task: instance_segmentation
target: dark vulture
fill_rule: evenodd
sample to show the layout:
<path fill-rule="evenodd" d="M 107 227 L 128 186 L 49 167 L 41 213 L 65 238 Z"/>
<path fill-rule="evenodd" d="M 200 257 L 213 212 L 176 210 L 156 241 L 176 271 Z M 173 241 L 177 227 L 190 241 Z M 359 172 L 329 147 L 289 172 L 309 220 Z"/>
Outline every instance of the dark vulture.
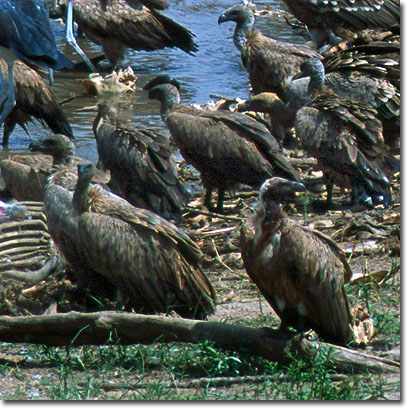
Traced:
<path fill-rule="evenodd" d="M 1 175 L 4 181 L 6 189 L 10 193 L 12 197 L 18 200 L 33 201 L 43 201 L 45 186 L 49 177 L 53 177 L 55 183 L 63 184 L 73 190 L 76 183 L 77 165 L 82 159 L 75 156 L 75 145 L 69 138 L 61 134 L 47 136 L 41 141 L 37 141 L 30 144 L 30 150 L 40 152 L 42 154 L 30 155 L 15 155 L 8 159 L 2 160 L 0 164 Z M 109 177 L 101 171 L 98 171 L 94 182 L 104 183 L 108 182 Z"/>
<path fill-rule="evenodd" d="M 99 159 L 103 166 L 111 172 L 110 188 L 113 192 L 124 198 L 134 206 L 151 210 L 168 219 L 173 218 L 180 219 L 184 207 L 188 198 L 188 193 L 178 178 L 175 160 L 169 140 L 166 136 L 154 130 L 143 127 L 124 128 L 118 125 L 118 108 L 112 103 L 106 102 L 99 104 L 98 113 L 94 121 L 93 129 L 97 144 Z"/>
<path fill-rule="evenodd" d="M 308 58 L 315 57 L 320 57 L 316 51 L 304 46 L 291 43 L 278 41 L 265 36 L 259 30 L 253 29 L 255 19 L 252 7 L 240 5 L 234 5 L 218 18 L 218 24 L 228 21 L 232 21 L 236 23 L 233 40 L 235 45 L 241 54 L 242 63 L 248 72 L 252 93 L 257 94 L 267 91 L 276 93 L 282 100 L 286 101 L 287 99 L 285 83 L 286 79 L 293 76 L 299 71 L 299 67 L 302 62 Z"/>
<path fill-rule="evenodd" d="M 73 5 L 74 20 L 89 40 L 102 45 L 105 54 L 112 65 L 118 65 L 123 58 L 126 48 L 149 51 L 163 49 L 169 47 L 176 47 L 190 54 L 198 50 L 193 39 L 195 35 L 181 25 L 158 11 L 164 9 L 166 1 L 136 0 L 128 2 L 124 0 L 71 0 Z M 61 0 L 60 4 L 62 13 L 66 14 L 67 0 Z"/>
<path fill-rule="evenodd" d="M 5 118 L 2 143 L 7 147 L 10 136 L 17 124 L 27 131 L 26 124 L 33 117 L 40 121 L 44 125 L 48 126 L 54 133 L 64 134 L 71 138 L 75 138 L 67 117 L 50 87 L 37 72 L 29 67 L 21 61 L 16 61 L 13 68 L 14 76 L 15 104 L 11 111 Z M 0 59 L 0 70 L 4 77 L 8 80 L 7 68 L 7 64 L 4 59 Z"/>
<path fill-rule="evenodd" d="M 216 188 L 219 192 L 217 211 L 222 212 L 225 191 L 233 189 L 239 184 L 243 184 L 258 188 L 268 178 L 277 175 L 296 180 L 300 180 L 299 174 L 279 152 L 279 145 L 264 125 L 244 114 L 227 111 L 212 111 L 197 109 L 180 103 L 179 82 L 167 76 L 159 76 L 150 81 L 144 88 L 149 90 L 149 99 L 158 99 L 161 103 L 160 112 L 163 120 L 168 128 L 184 159 L 201 173 L 202 182 L 206 190 L 205 205 L 212 210 L 211 202 L 212 190 Z"/>
<path fill-rule="evenodd" d="M 203 318 L 215 310 L 215 294 L 212 286 L 200 267 L 201 252 L 195 243 L 178 227 L 152 212 L 134 207 L 125 200 L 105 190 L 99 185 L 90 184 L 94 171 L 94 166 L 89 163 L 80 163 L 78 167 L 78 180 L 74 194 L 61 186 L 50 184 L 47 188 L 45 198 L 45 209 L 51 235 L 78 276 L 79 281 L 91 287 L 114 287 L 119 289 L 123 302 L 136 311 L 146 313 L 175 311 L 183 317 Z"/>
<path fill-rule="evenodd" d="M 382 204 L 386 207 L 391 205 L 392 198 L 390 181 L 393 173 L 399 171 L 401 165 L 393 156 L 389 155 L 383 140 L 383 131 L 382 124 L 377 118 L 377 111 L 368 104 L 340 96 L 324 84 L 324 73 L 323 64 L 318 59 L 310 59 L 302 65 L 302 73 L 310 76 L 309 89 L 311 101 L 308 106 L 301 108 L 296 115 L 295 125 L 296 135 L 305 149 L 318 160 L 324 174 L 328 193 L 327 202 L 331 205 L 333 184 L 350 187 L 352 191 L 352 205 L 360 203 L 370 208 L 378 204 Z"/>
<path fill-rule="evenodd" d="M 247 273 L 280 318 L 281 328 L 292 327 L 298 331 L 314 330 L 326 341 L 337 344 L 344 345 L 353 339 L 351 314 L 344 290 L 344 284 L 350 280 L 352 272 L 342 251 L 331 239 L 319 232 L 300 225 L 292 220 L 281 210 L 280 205 L 288 197 L 296 192 L 306 190 L 303 184 L 275 177 L 266 181 L 262 186 L 260 192 L 260 205 L 255 214 L 247 219 L 241 227 L 241 252 Z"/>
<path fill-rule="evenodd" d="M 27 61 L 46 68 L 53 69 L 61 69 L 66 67 L 70 67 L 74 64 L 57 50 L 54 37 L 51 29 L 47 12 L 41 1 L 37 0 L 0 0 L 0 58 L 4 59 L 6 64 L 4 69 L 7 73 L 7 82 L 2 72 L 0 72 L 0 126 L 2 125 L 15 104 L 14 77 L 14 72 L 13 67 L 16 60 L 20 60 Z"/>
<path fill-rule="evenodd" d="M 319 48 L 325 43 L 336 43 L 340 40 L 337 37 L 351 41 L 354 40 L 357 31 L 368 28 L 395 28 L 395 30 L 400 31 L 400 0 L 289 0 L 283 0 L 295 16 L 308 27 L 309 33 Z"/>

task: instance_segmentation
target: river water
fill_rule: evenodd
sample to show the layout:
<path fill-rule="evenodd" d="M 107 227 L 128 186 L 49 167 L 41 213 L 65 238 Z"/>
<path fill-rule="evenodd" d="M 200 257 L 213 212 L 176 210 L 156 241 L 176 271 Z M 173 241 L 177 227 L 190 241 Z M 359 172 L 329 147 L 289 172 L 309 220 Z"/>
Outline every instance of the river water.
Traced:
<path fill-rule="evenodd" d="M 239 52 L 234 46 L 232 39 L 234 23 L 228 22 L 218 26 L 217 20 L 220 14 L 237 2 L 233 0 L 169 0 L 169 7 L 164 13 L 190 29 L 195 35 L 199 50 L 193 57 L 177 49 L 168 49 L 150 52 L 128 50 L 124 63 L 131 66 L 138 78 L 137 85 L 141 87 L 157 74 L 170 74 L 182 83 L 182 102 L 204 104 L 210 100 L 210 94 L 234 97 L 248 98 L 249 92 L 247 74 L 241 63 Z M 80 96 L 63 105 L 76 137 L 77 155 L 96 162 L 98 158 L 95 141 L 92 130 L 92 125 L 96 112 L 86 107 L 95 106 L 99 100 L 95 97 L 85 96 L 85 89 L 78 80 L 88 78 L 88 73 L 68 73 L 55 72 L 54 91 L 61 101 L 73 94 Z M 149 100 L 145 91 L 139 90 L 115 97 L 119 101 L 121 118 L 130 125 L 145 126 L 167 131 L 159 115 L 159 102 Z M 277 39 L 302 44 L 306 42 L 305 38 L 290 28 L 282 16 L 282 12 L 287 6 L 279 0 L 256 2 L 258 10 L 267 9 L 275 11 L 273 15 L 257 17 L 256 25 L 264 34 Z M 31 140 L 25 132 L 17 126 L 10 138 L 8 151 L 0 151 L 0 157 L 15 153 L 26 153 Z M 64 40 L 64 25 L 56 21 L 52 23 L 59 50 L 76 62 L 82 61 L 79 57 Z M 29 132 L 32 139 L 41 138 L 51 133 L 36 122 L 29 125 Z M 79 43 L 90 58 L 101 53 L 100 47 L 90 43 L 84 39 L 79 39 Z"/>

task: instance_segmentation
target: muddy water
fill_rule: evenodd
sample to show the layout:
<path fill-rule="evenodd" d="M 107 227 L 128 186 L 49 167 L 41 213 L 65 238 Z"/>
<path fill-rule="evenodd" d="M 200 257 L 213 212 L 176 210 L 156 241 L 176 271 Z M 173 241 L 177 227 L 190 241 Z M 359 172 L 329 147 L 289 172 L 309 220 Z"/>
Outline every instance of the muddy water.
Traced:
<path fill-rule="evenodd" d="M 129 50 L 123 65 L 130 65 L 138 77 L 137 85 L 141 87 L 154 76 L 161 73 L 169 74 L 181 81 L 183 103 L 204 103 L 210 100 L 210 94 L 247 98 L 248 94 L 248 86 L 247 75 L 241 64 L 239 53 L 235 48 L 232 41 L 234 23 L 228 22 L 218 27 L 218 16 L 235 3 L 235 0 L 170 0 L 170 7 L 164 13 L 187 27 L 195 34 L 199 50 L 193 57 L 177 49 L 169 49 L 152 52 L 141 52 Z M 78 155 L 93 161 L 97 160 L 96 146 L 92 131 L 92 123 L 96 112 L 87 108 L 95 105 L 99 100 L 94 97 L 82 96 L 86 92 L 78 79 L 87 78 L 88 73 L 77 73 L 73 74 L 55 73 L 55 81 L 54 90 L 61 101 L 72 94 L 81 96 L 67 103 L 64 107 L 72 126 L 75 135 Z M 146 92 L 140 90 L 134 93 L 130 93 L 116 97 L 120 104 L 121 117 L 131 124 L 153 127 L 157 129 L 166 130 L 158 114 L 159 106 L 157 102 L 148 100 Z M 287 7 L 279 0 L 257 2 L 258 9 L 267 8 L 276 12 L 272 15 L 257 18 L 256 25 L 263 33 L 277 39 L 299 43 L 306 43 L 304 38 L 288 26 L 282 16 L 282 11 Z M 10 153 L 19 153 L 26 152 L 31 139 L 17 126 L 10 139 Z M 66 43 L 64 37 L 64 26 L 58 22 L 52 22 L 59 49 L 74 61 L 81 61 L 79 56 Z M 90 57 L 101 54 L 100 48 L 81 38 L 78 42 Z M 29 124 L 29 133 L 34 140 L 50 133 L 37 123 Z M 8 153 L 0 150 L 0 158 Z"/>

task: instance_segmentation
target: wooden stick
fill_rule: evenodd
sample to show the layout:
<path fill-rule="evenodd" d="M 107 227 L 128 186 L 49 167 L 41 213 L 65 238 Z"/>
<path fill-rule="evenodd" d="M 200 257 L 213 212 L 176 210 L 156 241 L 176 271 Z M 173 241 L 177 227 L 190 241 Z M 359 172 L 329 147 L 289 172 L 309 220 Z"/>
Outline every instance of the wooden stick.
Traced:
<path fill-rule="evenodd" d="M 221 219 L 225 220 L 229 220 L 242 222 L 244 218 L 232 216 L 228 216 L 212 212 L 207 211 L 186 206 L 185 208 L 184 206 L 184 211 L 188 213 L 200 214 L 203 215 Z"/>
<path fill-rule="evenodd" d="M 200 343 L 212 341 L 222 348 L 242 351 L 261 356 L 271 361 L 286 362 L 288 358 L 287 351 L 296 352 L 308 359 L 313 359 L 319 350 L 330 353 L 331 363 L 340 371 L 368 372 L 372 371 L 392 373 L 400 373 L 400 363 L 358 351 L 320 342 L 310 341 L 303 337 L 266 328 L 254 328 L 217 322 L 183 319 L 152 315 L 145 315 L 121 312 L 104 311 L 93 313 L 83 313 L 73 312 L 62 314 L 38 315 L 18 317 L 0 316 L 0 340 L 4 342 L 21 343 L 35 343 L 49 345 L 97 345 L 110 343 L 133 344 L 143 344 L 175 342 Z"/>

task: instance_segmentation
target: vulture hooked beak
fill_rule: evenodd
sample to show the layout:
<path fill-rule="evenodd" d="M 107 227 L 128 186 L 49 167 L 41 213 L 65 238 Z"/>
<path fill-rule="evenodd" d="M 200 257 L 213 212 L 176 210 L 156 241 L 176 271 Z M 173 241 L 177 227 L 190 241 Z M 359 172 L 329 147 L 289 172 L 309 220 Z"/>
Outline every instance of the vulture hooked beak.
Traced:
<path fill-rule="evenodd" d="M 260 189 L 260 199 L 268 198 L 279 201 L 288 197 L 297 192 L 305 192 L 306 190 L 305 185 L 299 182 L 293 181 L 278 177 L 274 177 L 269 179 L 264 182 Z"/>
<path fill-rule="evenodd" d="M 230 21 L 229 15 L 226 14 L 228 13 L 223 13 L 223 14 L 219 16 L 218 21 L 218 25 L 227 21 Z"/>

